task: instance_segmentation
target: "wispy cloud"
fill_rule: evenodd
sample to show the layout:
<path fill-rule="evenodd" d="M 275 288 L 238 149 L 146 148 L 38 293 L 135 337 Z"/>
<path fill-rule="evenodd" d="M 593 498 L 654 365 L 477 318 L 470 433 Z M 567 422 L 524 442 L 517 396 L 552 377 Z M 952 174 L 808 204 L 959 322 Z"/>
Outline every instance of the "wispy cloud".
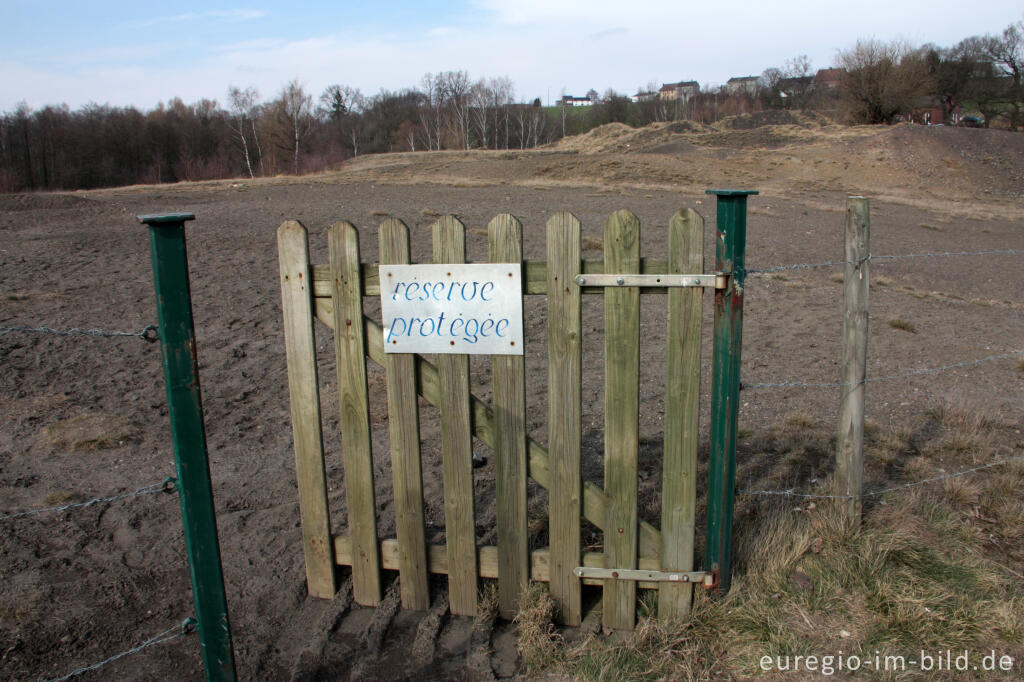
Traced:
<path fill-rule="evenodd" d="M 190 12 L 153 18 L 130 22 L 125 25 L 131 28 L 145 28 L 159 25 L 172 24 L 193 23 L 201 21 L 217 20 L 234 23 L 259 19 L 269 16 L 269 12 L 263 10 L 240 8 L 225 10 L 211 10 L 203 12 Z"/>

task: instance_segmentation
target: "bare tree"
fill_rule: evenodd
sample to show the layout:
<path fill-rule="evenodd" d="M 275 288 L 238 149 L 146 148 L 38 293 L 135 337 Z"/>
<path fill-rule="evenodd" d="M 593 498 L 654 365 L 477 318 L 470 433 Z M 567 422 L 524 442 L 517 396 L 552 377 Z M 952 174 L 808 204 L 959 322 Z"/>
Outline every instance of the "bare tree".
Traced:
<path fill-rule="evenodd" d="M 787 95 L 791 100 L 792 106 L 802 109 L 807 108 L 811 89 L 813 69 L 811 59 L 806 55 L 799 55 L 785 60 L 784 67 L 785 80 L 787 91 Z"/>
<path fill-rule="evenodd" d="M 469 104 L 471 116 L 481 144 L 483 148 L 487 149 L 491 121 L 489 109 L 493 98 L 493 93 L 485 80 L 481 79 L 471 87 L 469 94 Z"/>
<path fill-rule="evenodd" d="M 529 146 L 536 147 L 540 145 L 540 137 L 544 130 L 546 121 L 546 117 L 542 107 L 536 105 L 529 108 L 528 130 L 527 137 L 529 141 Z"/>
<path fill-rule="evenodd" d="M 504 127 L 504 142 L 503 147 L 507 150 L 509 142 L 509 122 L 510 116 L 509 107 L 512 103 L 514 98 L 514 83 L 508 76 L 489 79 L 489 86 L 492 97 L 491 105 L 493 114 L 494 148 L 502 146 L 499 142 L 502 126 Z"/>
<path fill-rule="evenodd" d="M 1008 26 L 1000 36 L 986 36 L 981 43 L 984 50 L 1001 76 L 1006 79 L 1006 102 L 1008 106 L 1005 113 L 1011 127 L 1016 127 L 1024 123 L 1022 108 L 1024 104 L 1024 84 L 1021 83 L 1024 70 L 1024 19 Z"/>
<path fill-rule="evenodd" d="M 923 53 L 897 41 L 886 43 L 875 40 L 857 41 L 853 48 L 839 52 L 837 62 L 846 72 L 842 87 L 843 103 L 849 118 L 855 122 L 873 124 L 893 122 L 899 115 L 911 112 L 918 97 L 929 94 L 933 88 L 933 80 Z"/>
<path fill-rule="evenodd" d="M 428 71 L 421 80 L 422 91 L 424 98 L 424 104 L 420 107 L 419 114 L 420 121 L 426 141 L 426 146 L 428 150 L 432 149 L 441 150 L 442 131 L 444 122 L 443 109 L 443 97 L 440 85 L 440 75 L 436 78 Z"/>
<path fill-rule="evenodd" d="M 464 150 L 469 148 L 469 124 L 468 120 L 469 98 L 471 87 L 468 73 L 461 71 L 448 71 L 438 74 L 437 79 L 440 91 L 450 114 L 448 126 Z"/>
<path fill-rule="evenodd" d="M 293 173 L 298 174 L 301 139 L 307 134 L 313 121 L 313 112 L 312 96 L 307 94 L 298 79 L 294 79 L 284 86 L 278 100 L 278 114 L 285 126 L 293 146 Z"/>
<path fill-rule="evenodd" d="M 258 91 L 252 86 L 242 90 L 232 84 L 228 91 L 229 105 L 231 113 L 231 128 L 237 134 L 243 150 L 246 166 L 251 178 L 255 177 L 247 139 L 249 133 L 250 123 L 254 139 L 256 136 L 255 123 L 249 120 L 256 106 L 256 102 L 258 98 Z"/>
<path fill-rule="evenodd" d="M 346 138 L 352 149 L 353 156 L 358 156 L 360 135 L 362 127 L 362 113 L 365 108 L 366 100 L 358 88 L 334 84 L 327 87 L 319 98 L 318 115 L 333 125 L 341 136 Z"/>

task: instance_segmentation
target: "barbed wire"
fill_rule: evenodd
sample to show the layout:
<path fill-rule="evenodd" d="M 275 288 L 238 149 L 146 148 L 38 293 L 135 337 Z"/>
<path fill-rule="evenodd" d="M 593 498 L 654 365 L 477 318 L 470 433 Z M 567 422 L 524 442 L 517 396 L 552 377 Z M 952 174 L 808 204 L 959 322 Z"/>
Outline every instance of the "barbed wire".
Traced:
<path fill-rule="evenodd" d="M 798 382 L 780 382 L 776 383 L 740 384 L 740 390 L 748 390 L 770 388 L 841 388 L 858 386 L 862 384 L 897 380 L 921 375 L 936 374 L 955 369 L 977 365 L 985 362 L 1008 358 L 1024 356 L 1024 351 L 1011 351 L 1011 352 L 995 355 L 936 368 L 921 368 L 898 374 L 874 377 L 868 377 L 862 382 L 824 382 L 820 383 Z"/>
<path fill-rule="evenodd" d="M 945 474 L 880 490 L 863 493 L 859 495 L 838 495 L 799 493 L 792 490 L 759 490 L 751 491 L 745 490 L 737 491 L 737 494 L 752 496 L 775 496 L 794 497 L 804 499 L 821 499 L 844 500 L 855 499 L 879 496 L 889 493 L 960 477 L 1012 463 L 1024 460 L 1024 456 L 1017 456 L 954 473 Z"/>
<path fill-rule="evenodd" d="M 986 255 L 1017 255 L 1024 254 L 1024 250 L 1018 249 L 997 249 L 995 250 L 989 250 L 969 252 L 968 251 L 950 252 L 914 253 L 876 256 L 872 255 L 867 256 L 871 260 L 893 260 L 919 258 L 934 257 L 975 256 Z"/>
<path fill-rule="evenodd" d="M 133 648 L 110 657 L 98 663 L 78 669 L 60 678 L 47 678 L 42 682 L 62 682 L 90 671 L 98 669 L 110 663 L 141 651 L 146 648 L 168 642 L 196 631 L 197 619 L 190 617 L 180 624 L 163 632 Z"/>
<path fill-rule="evenodd" d="M 129 493 L 125 493 L 109 497 L 97 498 L 84 502 L 73 503 L 62 506 L 45 508 L 26 511 L 0 516 L 0 521 L 52 512 L 59 512 L 80 507 L 86 507 L 102 503 L 111 502 L 154 493 L 176 491 L 177 478 L 169 477 L 161 482 L 144 487 Z"/>
<path fill-rule="evenodd" d="M 831 261 L 819 263 L 807 263 L 778 266 L 761 269 L 747 269 L 746 274 L 751 275 L 771 273 L 801 269 L 807 269 L 825 267 L 830 267 L 851 264 L 858 266 L 866 260 L 871 260 L 870 254 L 867 258 L 854 261 Z"/>
<path fill-rule="evenodd" d="M 1017 255 L 1024 254 L 1024 250 L 1018 249 L 999 249 L 999 250 L 947 252 L 917 253 L 885 255 L 868 255 L 865 259 L 855 260 L 832 261 L 817 263 L 806 263 L 787 265 L 758 269 L 747 269 L 746 274 L 750 275 L 780 272 L 792 270 L 839 266 L 848 264 L 859 266 L 863 261 L 895 260 L 919 258 L 990 255 Z"/>
<path fill-rule="evenodd" d="M 74 328 L 66 330 L 60 330 L 44 326 L 37 327 L 15 326 L 0 327 L 0 336 L 13 332 L 23 332 L 47 334 L 63 336 L 86 336 L 111 338 L 118 337 L 137 337 L 151 343 L 159 342 L 159 331 L 156 325 L 151 324 L 138 331 L 131 332 L 127 331 L 107 331 L 99 329 L 92 329 Z"/>

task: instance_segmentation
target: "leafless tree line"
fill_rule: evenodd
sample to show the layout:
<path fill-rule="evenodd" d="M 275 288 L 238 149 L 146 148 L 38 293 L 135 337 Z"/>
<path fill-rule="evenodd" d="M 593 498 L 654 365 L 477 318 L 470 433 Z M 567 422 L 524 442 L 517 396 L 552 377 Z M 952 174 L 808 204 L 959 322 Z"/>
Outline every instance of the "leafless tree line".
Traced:
<path fill-rule="evenodd" d="M 367 96 L 351 85 L 331 84 L 315 99 L 297 78 L 284 85 L 274 98 L 264 101 L 254 87 L 229 86 L 225 108 L 208 98 L 189 105 L 177 97 L 149 111 L 90 104 L 73 111 L 63 104 L 33 110 L 24 104 L 0 115 L 0 191 L 87 188 L 128 184 L 306 172 L 329 168 L 359 154 L 404 151 L 532 148 L 612 121 L 637 126 L 659 121 L 691 120 L 709 124 L 727 116 L 775 108 L 836 110 L 854 123 L 888 123 L 907 118 L 923 100 L 937 100 L 946 111 L 977 112 L 983 125 L 1024 128 L 1024 21 L 1017 21 L 997 35 L 973 36 L 947 49 L 931 45 L 915 48 L 902 42 L 859 41 L 850 49 L 838 52 L 835 66 L 843 73 L 839 88 L 822 87 L 807 56 L 792 57 L 781 67 L 764 70 L 755 90 L 705 87 L 697 94 L 672 100 L 650 97 L 636 101 L 612 90 L 588 93 L 593 107 L 543 107 L 539 98 L 517 102 L 514 83 L 506 77 L 476 79 L 462 70 L 424 74 L 418 87 Z M 657 92 L 658 83 L 649 83 L 639 91 Z"/>

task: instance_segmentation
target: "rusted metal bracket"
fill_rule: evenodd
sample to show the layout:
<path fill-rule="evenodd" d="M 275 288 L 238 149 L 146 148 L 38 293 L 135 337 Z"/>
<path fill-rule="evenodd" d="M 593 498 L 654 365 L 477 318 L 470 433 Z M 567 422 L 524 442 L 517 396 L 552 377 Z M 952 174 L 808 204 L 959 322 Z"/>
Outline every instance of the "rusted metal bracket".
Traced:
<path fill-rule="evenodd" d="M 672 572 L 631 569 L 613 569 L 579 566 L 572 571 L 578 578 L 589 578 L 603 580 L 618 580 L 656 582 L 674 582 L 700 584 L 708 588 L 713 587 L 716 581 L 712 573 L 700 571 L 686 572 Z"/>
<path fill-rule="evenodd" d="M 576 276 L 575 281 L 579 286 L 638 287 L 704 287 L 718 289 L 726 289 L 729 277 L 727 273 L 716 273 L 714 274 L 686 274 L 682 275 L 638 274 L 583 274 Z"/>

